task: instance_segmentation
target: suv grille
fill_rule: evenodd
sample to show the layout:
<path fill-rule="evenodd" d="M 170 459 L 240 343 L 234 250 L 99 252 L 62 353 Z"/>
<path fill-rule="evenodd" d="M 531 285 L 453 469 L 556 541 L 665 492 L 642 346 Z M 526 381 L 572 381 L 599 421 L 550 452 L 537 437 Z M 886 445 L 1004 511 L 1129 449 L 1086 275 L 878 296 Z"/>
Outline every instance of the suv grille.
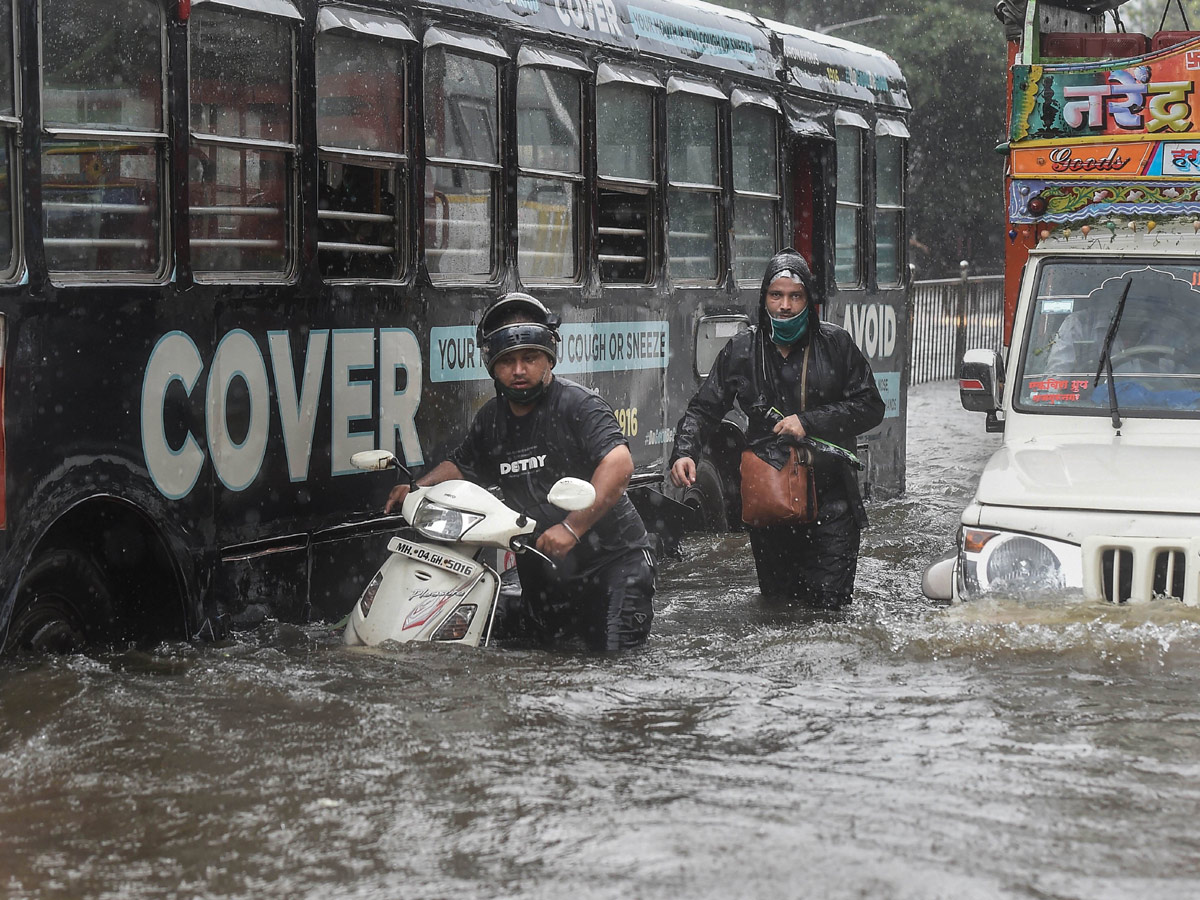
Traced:
<path fill-rule="evenodd" d="M 1083 542 L 1083 587 L 1087 596 L 1112 602 L 1141 601 L 1164 598 L 1173 598 L 1191 606 L 1200 605 L 1200 539 L 1179 542 L 1150 538 L 1107 537 L 1093 536 Z"/>

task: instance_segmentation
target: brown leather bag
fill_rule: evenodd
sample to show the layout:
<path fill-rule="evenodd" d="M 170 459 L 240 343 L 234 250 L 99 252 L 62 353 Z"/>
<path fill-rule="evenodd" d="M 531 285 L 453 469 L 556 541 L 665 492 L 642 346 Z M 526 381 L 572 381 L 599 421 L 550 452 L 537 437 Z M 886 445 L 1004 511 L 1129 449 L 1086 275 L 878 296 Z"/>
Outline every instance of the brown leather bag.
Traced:
<path fill-rule="evenodd" d="M 817 519 L 817 501 L 812 465 L 812 455 L 809 449 L 790 446 L 787 461 L 780 470 L 762 459 L 749 447 L 742 452 L 740 468 L 743 523 L 753 527 L 765 527 L 780 524 L 810 524 Z M 805 348 L 802 365 L 800 404 L 801 411 L 805 410 L 809 353 L 812 343 L 811 338 Z"/>
<path fill-rule="evenodd" d="M 790 446 L 787 460 L 782 469 L 777 469 L 748 448 L 742 452 L 740 469 L 743 523 L 753 527 L 765 527 L 780 524 L 809 524 L 817 519 L 817 501 L 811 463 L 811 455 L 809 449 Z"/>

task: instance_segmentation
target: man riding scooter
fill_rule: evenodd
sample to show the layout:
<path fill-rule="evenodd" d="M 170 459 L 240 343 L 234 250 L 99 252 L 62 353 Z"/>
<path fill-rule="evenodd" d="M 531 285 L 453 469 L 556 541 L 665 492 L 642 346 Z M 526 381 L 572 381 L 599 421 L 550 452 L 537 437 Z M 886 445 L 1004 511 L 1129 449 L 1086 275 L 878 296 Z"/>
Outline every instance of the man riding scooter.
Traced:
<path fill-rule="evenodd" d="M 499 485 L 508 504 L 540 523 L 535 548 L 556 561 L 553 566 L 531 553 L 517 557 L 524 613 L 534 634 L 545 642 L 576 635 L 595 651 L 617 651 L 644 643 L 653 619 L 654 564 L 647 532 L 625 490 L 633 471 L 633 455 L 611 409 L 594 391 L 555 375 L 559 318 L 526 292 L 511 292 L 487 308 L 476 331 L 483 361 L 496 384 L 497 394 L 478 412 L 461 444 L 416 483 L 425 487 L 461 477 L 486 486 Z M 564 475 L 582 478 L 594 485 L 597 500 L 588 508 L 567 513 L 547 502 L 549 488 Z M 398 511 L 410 487 L 401 483 L 392 490 L 384 510 Z"/>

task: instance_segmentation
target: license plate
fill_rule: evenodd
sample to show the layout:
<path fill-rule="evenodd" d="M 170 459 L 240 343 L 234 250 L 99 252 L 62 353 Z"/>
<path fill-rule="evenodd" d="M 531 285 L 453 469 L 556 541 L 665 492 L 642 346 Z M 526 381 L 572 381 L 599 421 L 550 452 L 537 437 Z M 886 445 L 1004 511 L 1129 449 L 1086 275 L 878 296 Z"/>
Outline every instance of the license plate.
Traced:
<path fill-rule="evenodd" d="M 474 574 L 477 570 L 477 564 L 472 561 L 466 561 L 459 557 L 443 553 L 426 546 L 415 544 L 398 537 L 393 537 L 388 546 L 389 550 L 428 564 L 466 577 Z"/>

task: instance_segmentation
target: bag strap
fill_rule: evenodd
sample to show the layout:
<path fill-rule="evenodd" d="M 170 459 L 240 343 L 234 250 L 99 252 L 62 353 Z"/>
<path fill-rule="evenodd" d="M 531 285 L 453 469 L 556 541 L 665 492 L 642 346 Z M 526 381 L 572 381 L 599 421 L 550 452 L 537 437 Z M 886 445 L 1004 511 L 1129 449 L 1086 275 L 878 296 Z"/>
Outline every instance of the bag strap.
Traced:
<path fill-rule="evenodd" d="M 807 391 L 807 380 L 809 356 L 812 344 L 812 337 L 811 334 L 807 343 L 806 343 L 802 365 L 801 391 L 800 402 L 800 411 L 805 412 Z"/>
<path fill-rule="evenodd" d="M 765 401 L 764 386 L 768 380 L 766 368 L 766 353 L 765 349 L 766 337 L 760 324 L 754 345 L 754 357 L 752 368 L 754 379 L 755 403 Z"/>

